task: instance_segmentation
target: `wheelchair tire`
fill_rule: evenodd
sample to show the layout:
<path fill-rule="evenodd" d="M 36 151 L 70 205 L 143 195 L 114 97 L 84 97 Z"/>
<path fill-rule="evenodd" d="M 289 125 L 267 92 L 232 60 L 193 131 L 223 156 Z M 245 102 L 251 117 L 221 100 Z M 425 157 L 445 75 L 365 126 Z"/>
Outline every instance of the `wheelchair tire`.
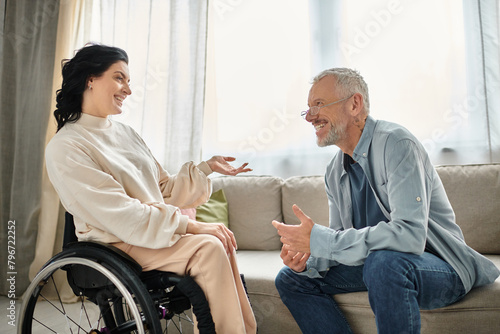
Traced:
<path fill-rule="evenodd" d="M 158 313 L 148 292 L 133 269 L 126 265 L 113 265 L 113 258 L 98 261 L 86 258 L 76 250 L 61 252 L 50 260 L 35 277 L 25 292 L 19 318 L 18 329 L 18 334 L 45 333 L 91 333 L 95 334 L 114 333 L 161 333 L 161 325 Z M 100 300 L 107 299 L 102 302 L 100 307 L 84 296 L 77 296 L 78 303 L 68 304 L 62 300 L 60 281 L 66 281 L 68 267 L 77 265 L 82 270 L 99 271 L 112 285 L 103 292 L 97 293 Z M 126 310 L 118 316 L 113 315 L 117 307 L 112 304 L 117 302 L 126 304 L 118 309 Z M 53 294 L 57 296 L 56 301 L 46 297 L 49 293 Z M 103 304 L 109 304 L 108 309 L 103 309 Z M 112 319 L 105 323 L 103 318 Z"/>

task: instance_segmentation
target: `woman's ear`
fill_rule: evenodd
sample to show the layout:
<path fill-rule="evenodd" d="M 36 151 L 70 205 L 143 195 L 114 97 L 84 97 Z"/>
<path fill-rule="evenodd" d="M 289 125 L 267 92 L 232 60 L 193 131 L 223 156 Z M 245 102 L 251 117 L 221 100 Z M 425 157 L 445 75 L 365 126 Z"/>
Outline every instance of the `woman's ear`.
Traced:
<path fill-rule="evenodd" d="M 94 77 L 89 77 L 87 80 L 86 88 L 91 89 L 92 89 L 92 86 L 94 81 Z"/>

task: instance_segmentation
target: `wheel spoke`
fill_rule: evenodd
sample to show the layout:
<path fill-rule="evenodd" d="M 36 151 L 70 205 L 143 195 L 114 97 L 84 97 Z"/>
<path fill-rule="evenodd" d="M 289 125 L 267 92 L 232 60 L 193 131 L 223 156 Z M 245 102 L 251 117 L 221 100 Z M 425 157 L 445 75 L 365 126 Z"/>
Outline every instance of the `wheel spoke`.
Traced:
<path fill-rule="evenodd" d="M 62 310 L 50 300 L 40 293 L 39 297 L 52 306 L 52 308 L 56 310 L 61 314 L 62 314 L 65 319 L 67 327 L 72 334 L 73 332 L 70 322 L 74 323 L 76 327 L 80 330 L 81 329 L 85 331 L 81 326 L 81 325 L 74 320 L 70 317 L 69 317 L 64 308 L 64 306 L 62 306 Z M 40 324 L 43 325 L 43 324 L 40 320 L 34 318 L 32 319 L 36 321 Z M 63 305 L 61 298 L 59 296 L 58 300 L 60 301 L 61 305 Z M 52 280 L 54 279 L 51 276 Z M 46 327 L 45 324 L 44 327 Z"/>
<path fill-rule="evenodd" d="M 44 324 L 37 320 L 38 319 L 33 318 L 33 322 L 34 321 L 38 323 L 42 326 L 49 330 L 50 331 L 54 333 L 58 333 L 57 332 L 53 330 Z"/>
<path fill-rule="evenodd" d="M 46 264 L 32 282 L 26 291 L 26 296 L 21 308 L 20 317 L 20 333 L 27 334 L 43 332 L 50 333 L 62 333 L 81 334 L 100 331 L 122 333 L 155 333 L 163 330 L 159 320 L 158 312 L 154 305 L 160 303 L 156 294 L 154 301 L 135 271 L 127 265 L 120 264 L 120 260 L 113 261 L 112 254 L 111 259 L 102 256 L 104 264 L 85 257 L 75 256 L 78 252 L 73 250 L 66 256 L 63 251 L 62 256 L 56 255 L 50 262 Z M 183 321 L 193 322 L 187 315 L 180 316 L 170 327 L 181 332 L 186 325 Z M 75 298 L 76 303 L 70 304 L 65 302 L 68 283 L 74 293 L 81 294 Z M 117 325 L 109 325 L 114 321 Z M 66 276 L 70 281 L 66 281 Z"/>

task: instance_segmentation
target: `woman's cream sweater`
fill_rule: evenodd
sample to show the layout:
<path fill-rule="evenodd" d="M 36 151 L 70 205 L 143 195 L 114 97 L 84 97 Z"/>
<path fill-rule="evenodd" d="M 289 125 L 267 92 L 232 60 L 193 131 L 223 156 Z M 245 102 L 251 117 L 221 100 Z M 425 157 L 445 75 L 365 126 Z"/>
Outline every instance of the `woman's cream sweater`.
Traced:
<path fill-rule="evenodd" d="M 152 248 L 170 247 L 186 232 L 188 217 L 181 214 L 178 208 L 195 207 L 207 201 L 211 191 L 211 183 L 207 177 L 212 171 L 205 161 L 196 166 L 191 162 L 184 164 L 177 175 L 169 175 L 155 159 L 146 145 L 137 133 L 131 127 L 109 119 L 83 114 L 76 123 L 66 123 L 48 144 L 45 155 L 48 175 L 58 194 L 65 209 L 74 216 L 76 231 L 79 240 L 84 241 L 90 240 L 110 243 L 122 241 L 137 246 Z"/>

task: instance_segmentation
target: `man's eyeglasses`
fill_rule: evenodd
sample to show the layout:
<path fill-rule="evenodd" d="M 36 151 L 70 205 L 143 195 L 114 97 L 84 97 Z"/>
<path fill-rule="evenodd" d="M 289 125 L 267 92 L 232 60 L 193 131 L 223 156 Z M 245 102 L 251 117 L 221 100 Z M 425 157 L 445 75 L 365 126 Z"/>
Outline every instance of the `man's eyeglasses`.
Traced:
<path fill-rule="evenodd" d="M 344 101 L 352 97 L 354 94 L 346 98 L 339 100 L 333 102 L 322 106 L 311 106 L 309 110 L 303 111 L 302 110 L 301 115 L 304 119 L 309 113 L 312 116 L 316 115 L 319 113 L 320 109 L 337 103 Z"/>

